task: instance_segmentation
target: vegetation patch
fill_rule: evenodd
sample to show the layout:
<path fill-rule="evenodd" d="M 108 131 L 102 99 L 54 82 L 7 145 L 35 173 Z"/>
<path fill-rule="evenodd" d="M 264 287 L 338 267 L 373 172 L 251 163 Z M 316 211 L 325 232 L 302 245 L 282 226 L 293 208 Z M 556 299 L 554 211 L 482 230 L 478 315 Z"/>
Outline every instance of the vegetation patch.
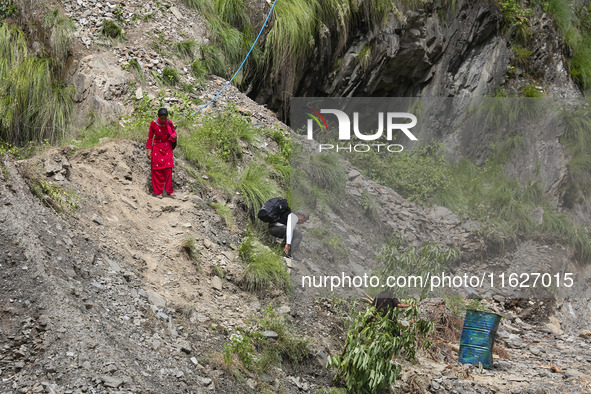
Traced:
<path fill-rule="evenodd" d="M 400 365 L 389 361 L 392 359 L 403 358 L 415 363 L 417 350 L 422 348 L 426 349 L 430 347 L 429 335 L 433 330 L 433 323 L 419 318 L 419 310 L 414 306 L 403 310 L 395 308 L 385 316 L 375 312 L 375 307 L 370 307 L 354 316 L 348 332 L 344 350 L 340 356 L 328 356 L 328 367 L 338 369 L 338 377 L 347 388 L 349 392 L 360 393 L 373 393 L 380 392 L 395 382 L 403 369 Z M 406 325 L 401 324 L 399 319 L 404 319 L 412 323 Z"/>
<path fill-rule="evenodd" d="M 23 145 L 29 141 L 40 142 L 48 140 L 52 143 L 59 141 L 63 136 L 68 125 L 73 105 L 74 88 L 63 84 L 59 79 L 60 69 L 55 67 L 56 61 L 49 58 L 40 58 L 29 52 L 27 41 L 23 32 L 17 28 L 1 23 L 0 28 L 0 100 L 2 104 L 0 108 L 0 139 L 14 145 Z"/>
<path fill-rule="evenodd" d="M 360 155 L 351 155 L 350 160 L 355 167 L 362 169 L 367 176 L 379 183 L 389 186 L 410 200 L 423 204 L 427 204 L 435 193 L 440 192 L 447 187 L 449 177 L 441 146 L 433 145 L 394 154 L 373 151 Z"/>
<path fill-rule="evenodd" d="M 223 218 L 225 222 L 227 227 L 231 230 L 235 228 L 235 224 L 234 219 L 232 212 L 232 209 L 226 205 L 222 203 L 209 203 L 210 206 L 215 209 L 216 213 Z"/>
<path fill-rule="evenodd" d="M 183 40 L 185 41 L 178 42 L 174 44 L 174 48 L 179 55 L 179 56 L 191 59 L 194 57 L 194 53 L 197 46 L 197 42 L 194 40 Z"/>
<path fill-rule="evenodd" d="M 299 208 L 315 209 L 324 214 L 327 206 L 334 210 L 340 209 L 341 202 L 345 195 L 345 189 L 347 178 L 346 170 L 338 154 L 332 153 L 323 153 L 319 154 L 304 152 L 301 145 L 294 145 L 295 152 L 292 157 L 292 206 Z"/>
<path fill-rule="evenodd" d="M 194 237 L 187 237 L 182 241 L 181 246 L 181 247 L 187 255 L 189 259 L 195 263 L 199 263 L 199 259 L 200 253 L 196 245 L 196 242 Z"/>
<path fill-rule="evenodd" d="M 459 257 L 459 250 L 447 247 L 434 242 L 430 242 L 424 243 L 419 246 L 412 245 L 402 248 L 402 234 L 396 233 L 388 238 L 378 254 L 376 274 L 380 279 L 381 283 L 386 283 L 388 276 L 403 276 L 405 277 L 416 276 L 426 277 L 429 273 L 438 273 L 444 270 Z M 413 296 L 423 298 L 427 296 L 429 289 L 425 287 L 416 290 L 409 287 L 395 289 L 397 296 L 404 298 Z M 420 292 L 415 294 L 413 292 Z"/>
<path fill-rule="evenodd" d="M 588 90 L 591 86 L 591 8 L 588 3 L 584 1 L 568 0 L 547 0 L 541 2 L 543 9 L 551 15 L 559 31 L 564 37 L 566 43 L 571 51 L 569 64 L 571 76 L 583 90 Z"/>
<path fill-rule="evenodd" d="M 335 259 L 340 260 L 346 258 L 349 254 L 349 249 L 345 245 L 339 236 L 333 233 L 330 228 L 324 226 L 320 226 L 314 228 L 309 231 L 310 236 L 319 241 L 324 251 L 329 254 L 333 256 L 333 260 Z"/>
<path fill-rule="evenodd" d="M 110 20 L 104 20 L 102 25 L 101 34 L 102 34 L 106 37 L 114 39 L 123 39 L 124 37 L 123 31 L 121 27 L 114 21 Z"/>
<path fill-rule="evenodd" d="M 203 60 L 199 59 L 194 61 L 191 64 L 191 74 L 195 77 L 198 82 L 198 83 L 202 83 L 205 79 L 205 78 L 209 73 L 209 71 Z"/>
<path fill-rule="evenodd" d="M 34 170 L 30 168 L 26 168 L 23 172 L 23 174 L 31 191 L 36 197 L 40 199 L 42 203 L 53 210 L 58 214 L 64 214 L 73 215 L 79 207 L 81 198 L 76 192 L 65 187 L 59 186 L 49 181 L 40 175 Z"/>
<path fill-rule="evenodd" d="M 14 4 L 13 0 L 2 0 L 0 3 L 0 21 L 4 19 L 9 18 L 18 13 L 18 9 L 17 8 Z"/>
<path fill-rule="evenodd" d="M 290 276 L 281 258 L 270 249 L 262 244 L 253 234 L 248 234 L 243 240 L 238 249 L 239 255 L 245 266 L 244 277 L 240 280 L 245 289 L 252 291 L 261 291 L 273 288 L 280 288 L 286 291 L 290 291 L 291 287 Z"/>
<path fill-rule="evenodd" d="M 233 370 L 235 376 L 240 376 L 244 373 L 272 373 L 273 367 L 284 367 L 288 364 L 293 370 L 297 370 L 299 364 L 311 355 L 310 341 L 295 335 L 295 329 L 285 319 L 274 310 L 274 306 L 270 305 L 262 311 L 260 318 L 256 318 L 248 328 L 239 328 L 239 333 L 230 335 L 230 340 L 224 344 L 224 361 L 227 367 Z"/>
<path fill-rule="evenodd" d="M 167 66 L 163 68 L 162 75 L 162 79 L 167 85 L 174 86 L 180 81 L 180 75 L 178 71 L 171 67 Z"/>
<path fill-rule="evenodd" d="M 530 23 L 530 18 L 534 16 L 532 9 L 528 7 L 528 3 L 523 0 L 499 0 L 499 6 L 505 22 L 505 28 L 512 31 L 512 33 L 516 40 L 522 44 L 525 44 L 529 43 L 532 33 Z"/>

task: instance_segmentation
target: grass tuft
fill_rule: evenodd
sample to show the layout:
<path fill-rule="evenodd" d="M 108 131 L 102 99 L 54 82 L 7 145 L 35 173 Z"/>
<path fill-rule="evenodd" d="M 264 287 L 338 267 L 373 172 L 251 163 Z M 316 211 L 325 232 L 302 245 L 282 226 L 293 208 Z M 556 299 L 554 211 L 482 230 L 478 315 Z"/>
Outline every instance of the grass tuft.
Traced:
<path fill-rule="evenodd" d="M 187 40 L 179 42 L 178 42 L 174 44 L 174 48 L 179 55 L 179 56 L 191 59 L 194 57 L 194 53 L 197 46 L 197 42 L 194 40 Z"/>
<path fill-rule="evenodd" d="M 250 233 L 243 240 L 238 249 L 240 257 L 245 265 L 244 277 L 240 280 L 247 291 L 260 291 L 271 288 L 278 287 L 288 291 L 291 289 L 291 284 L 289 274 L 283 263 L 281 258 L 270 249 L 262 244 Z"/>
<path fill-rule="evenodd" d="M 199 59 L 194 61 L 193 61 L 191 65 L 191 71 L 192 75 L 194 76 L 199 83 L 202 83 L 208 75 L 209 70 L 208 69 L 205 64 L 203 60 Z"/>
<path fill-rule="evenodd" d="M 180 75 L 178 71 L 171 67 L 167 66 L 163 68 L 162 75 L 162 80 L 167 84 L 171 86 L 175 86 L 180 80 Z"/>
<path fill-rule="evenodd" d="M 182 240 L 181 247 L 185 252 L 189 258 L 189 259 L 195 263 L 199 262 L 199 251 L 196 245 L 196 242 L 194 237 L 188 237 L 183 240 L 183 242 Z"/>
<path fill-rule="evenodd" d="M 73 38 L 72 34 L 76 28 L 76 26 L 72 20 L 62 14 L 59 9 L 56 9 L 47 13 L 44 19 L 44 28 L 48 30 L 50 37 L 49 42 L 53 57 L 55 58 L 59 68 L 64 68 L 69 54 L 69 49 L 71 45 Z"/>
<path fill-rule="evenodd" d="M 231 229 L 234 229 L 235 225 L 234 218 L 232 213 L 232 209 L 226 205 L 222 203 L 208 203 L 211 207 L 215 209 L 216 213 L 223 218 L 225 222 L 227 227 Z"/>
<path fill-rule="evenodd" d="M 120 39 L 124 38 L 123 30 L 122 29 L 115 21 L 109 20 L 104 20 L 102 25 L 101 34 L 102 34 L 107 37 L 114 39 Z"/>
<path fill-rule="evenodd" d="M 240 179 L 239 187 L 247 205 L 249 214 L 254 218 L 259 209 L 263 206 L 266 201 L 278 194 L 278 191 L 270 180 L 270 170 L 264 162 L 253 161 L 242 175 Z"/>

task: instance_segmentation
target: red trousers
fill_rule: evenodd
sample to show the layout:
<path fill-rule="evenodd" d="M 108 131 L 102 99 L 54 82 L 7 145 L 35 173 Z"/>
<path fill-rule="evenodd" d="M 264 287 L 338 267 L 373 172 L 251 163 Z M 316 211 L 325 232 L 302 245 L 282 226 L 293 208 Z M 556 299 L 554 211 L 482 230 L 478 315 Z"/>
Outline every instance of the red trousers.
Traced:
<path fill-rule="evenodd" d="M 162 194 L 163 188 L 165 189 L 168 194 L 173 193 L 172 174 L 172 167 L 161 169 L 152 169 L 151 172 L 153 191 L 153 193 L 157 195 Z"/>

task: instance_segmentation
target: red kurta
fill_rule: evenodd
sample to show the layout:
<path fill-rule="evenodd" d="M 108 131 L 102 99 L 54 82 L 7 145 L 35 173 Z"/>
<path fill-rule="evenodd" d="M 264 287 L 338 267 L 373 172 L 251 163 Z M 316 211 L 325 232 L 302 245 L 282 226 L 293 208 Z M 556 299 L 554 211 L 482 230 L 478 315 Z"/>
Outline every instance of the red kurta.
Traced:
<path fill-rule="evenodd" d="M 146 148 L 148 149 L 152 149 L 151 164 L 151 170 L 160 170 L 174 167 L 173 152 L 171 142 L 176 140 L 177 136 L 172 123 L 169 119 L 167 121 L 170 125 L 160 125 L 157 120 L 152 121 L 150 125 Z"/>

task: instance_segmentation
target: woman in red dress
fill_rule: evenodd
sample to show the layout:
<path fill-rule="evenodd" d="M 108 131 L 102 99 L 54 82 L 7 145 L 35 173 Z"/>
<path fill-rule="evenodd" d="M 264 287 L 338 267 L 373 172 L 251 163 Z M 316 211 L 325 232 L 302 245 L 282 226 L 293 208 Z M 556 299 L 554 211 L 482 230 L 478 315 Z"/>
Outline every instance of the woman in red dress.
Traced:
<path fill-rule="evenodd" d="M 168 112 L 164 107 L 158 110 L 158 119 L 152 121 L 150 125 L 146 148 L 148 149 L 147 156 L 151 161 L 151 175 L 152 179 L 153 193 L 156 197 L 161 199 L 163 188 L 171 198 L 177 195 L 173 192 L 172 177 L 172 169 L 174 165 L 172 142 L 176 141 L 177 135 L 173 124 L 168 118 Z"/>

